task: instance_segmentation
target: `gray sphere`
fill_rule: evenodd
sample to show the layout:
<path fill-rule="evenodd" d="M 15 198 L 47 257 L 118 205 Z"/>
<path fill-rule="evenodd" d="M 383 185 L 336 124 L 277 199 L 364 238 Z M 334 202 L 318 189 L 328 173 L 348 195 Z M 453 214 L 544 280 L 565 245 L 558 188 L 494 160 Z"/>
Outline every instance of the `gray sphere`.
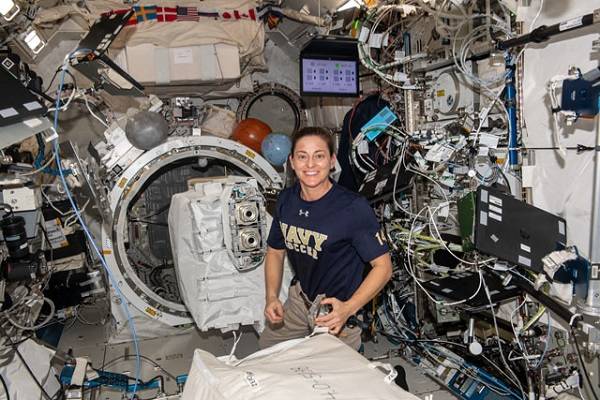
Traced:
<path fill-rule="evenodd" d="M 143 150 L 149 150 L 164 142 L 168 136 L 168 125 L 163 116 L 157 113 L 146 111 L 141 111 L 128 119 L 126 126 L 126 135 L 131 144 L 137 148 Z"/>

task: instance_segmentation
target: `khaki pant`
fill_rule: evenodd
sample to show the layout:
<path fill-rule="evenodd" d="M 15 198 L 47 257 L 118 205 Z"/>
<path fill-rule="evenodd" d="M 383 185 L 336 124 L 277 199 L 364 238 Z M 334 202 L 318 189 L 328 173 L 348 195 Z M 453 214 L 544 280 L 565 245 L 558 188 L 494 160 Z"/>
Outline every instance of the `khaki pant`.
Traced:
<path fill-rule="evenodd" d="M 312 328 L 314 324 L 308 310 L 306 303 L 302 297 L 302 292 L 299 282 L 290 287 L 288 298 L 283 306 L 284 310 L 284 315 L 283 322 L 276 325 L 272 325 L 267 321 L 265 328 L 259 339 L 259 347 L 262 349 L 272 346 L 280 342 L 292 339 L 305 337 L 312 333 Z M 345 343 L 356 350 L 360 347 L 361 341 L 361 329 L 358 325 L 352 328 L 345 326 L 337 337 Z"/>

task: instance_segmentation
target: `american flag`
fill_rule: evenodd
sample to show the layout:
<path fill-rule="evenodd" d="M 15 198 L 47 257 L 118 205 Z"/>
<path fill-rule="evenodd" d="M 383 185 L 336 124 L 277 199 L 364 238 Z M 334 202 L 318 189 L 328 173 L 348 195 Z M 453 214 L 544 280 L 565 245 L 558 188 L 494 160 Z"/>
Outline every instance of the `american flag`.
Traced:
<path fill-rule="evenodd" d="M 182 7 L 178 6 L 177 9 L 177 21 L 199 21 L 199 17 L 197 8 L 195 7 Z"/>

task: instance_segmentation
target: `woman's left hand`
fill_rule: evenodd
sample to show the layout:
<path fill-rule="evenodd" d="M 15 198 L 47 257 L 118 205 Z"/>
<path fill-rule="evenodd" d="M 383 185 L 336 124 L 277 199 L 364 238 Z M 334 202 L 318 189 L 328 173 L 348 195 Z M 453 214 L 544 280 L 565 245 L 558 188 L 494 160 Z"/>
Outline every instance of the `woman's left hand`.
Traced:
<path fill-rule="evenodd" d="M 332 306 L 332 311 L 325 315 L 319 317 L 315 319 L 316 325 L 326 327 L 329 329 L 329 333 L 336 335 L 338 335 L 344 326 L 349 317 L 353 314 L 351 308 L 346 302 L 341 301 L 336 298 L 326 298 L 321 301 L 321 304 L 328 304 Z"/>

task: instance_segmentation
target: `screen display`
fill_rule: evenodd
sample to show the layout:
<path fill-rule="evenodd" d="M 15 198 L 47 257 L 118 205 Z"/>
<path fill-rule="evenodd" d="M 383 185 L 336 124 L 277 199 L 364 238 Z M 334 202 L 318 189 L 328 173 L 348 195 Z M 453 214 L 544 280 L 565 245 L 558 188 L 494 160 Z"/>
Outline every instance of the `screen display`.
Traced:
<path fill-rule="evenodd" d="M 357 75 L 357 61 L 351 61 L 329 60 L 318 59 L 302 58 L 302 91 L 305 93 L 318 93 L 345 94 L 349 95 L 358 94 Z"/>

